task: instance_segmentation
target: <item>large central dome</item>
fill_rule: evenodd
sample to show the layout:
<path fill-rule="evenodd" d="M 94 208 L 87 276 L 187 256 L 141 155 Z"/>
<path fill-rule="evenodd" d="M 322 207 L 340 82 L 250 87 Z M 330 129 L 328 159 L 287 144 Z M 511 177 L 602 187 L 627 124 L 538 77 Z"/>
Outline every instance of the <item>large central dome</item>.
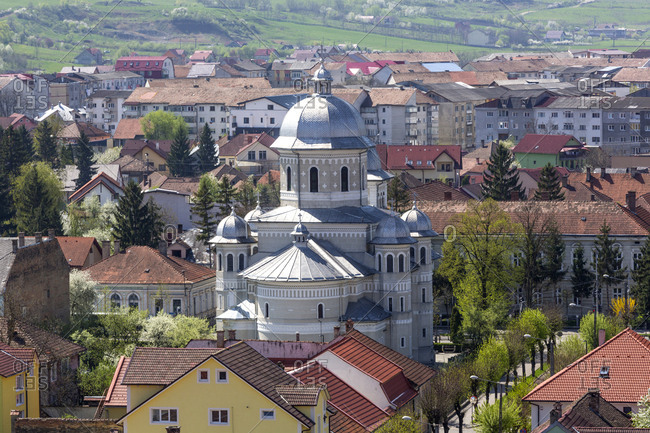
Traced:
<path fill-rule="evenodd" d="M 324 149 L 362 149 L 374 146 L 365 135 L 365 127 L 359 112 L 348 102 L 329 94 L 315 94 L 298 102 L 287 112 L 281 127 L 279 136 L 271 148 L 293 150 Z"/>

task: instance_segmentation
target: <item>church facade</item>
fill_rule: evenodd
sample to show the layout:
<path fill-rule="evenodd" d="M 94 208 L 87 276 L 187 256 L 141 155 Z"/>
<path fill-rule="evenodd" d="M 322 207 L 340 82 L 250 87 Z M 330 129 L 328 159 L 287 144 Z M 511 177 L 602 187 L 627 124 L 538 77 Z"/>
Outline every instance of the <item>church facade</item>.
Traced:
<path fill-rule="evenodd" d="M 373 143 L 364 135 L 365 127 L 357 110 L 347 102 L 331 95 L 331 76 L 322 66 L 313 77 L 316 93 L 296 103 L 285 116 L 278 138 L 272 146 L 279 154 L 281 173 L 281 207 L 263 212 L 259 207 L 242 218 L 233 213 L 221 221 L 211 242 L 215 248 L 216 278 L 216 315 L 218 328 L 236 330 L 239 337 L 274 340 L 330 341 L 350 319 L 357 330 L 409 357 L 425 363 L 433 362 L 433 305 L 432 282 L 433 260 L 432 239 L 437 236 L 428 217 L 416 207 L 400 215 L 385 209 L 387 184 L 392 176 L 383 170 Z"/>

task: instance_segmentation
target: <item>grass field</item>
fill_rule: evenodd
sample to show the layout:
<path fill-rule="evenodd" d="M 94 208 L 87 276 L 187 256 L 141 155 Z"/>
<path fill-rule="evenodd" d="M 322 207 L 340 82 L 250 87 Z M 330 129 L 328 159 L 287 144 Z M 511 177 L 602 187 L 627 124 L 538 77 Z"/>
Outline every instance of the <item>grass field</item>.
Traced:
<path fill-rule="evenodd" d="M 0 8 L 14 8 L 0 19 L 0 24 L 10 27 L 10 44 L 14 52 L 26 60 L 28 69 L 53 72 L 70 63 L 85 46 L 111 51 L 104 56 L 113 61 L 118 55 L 133 51 L 143 54 L 160 53 L 171 47 L 223 49 L 224 40 L 246 40 L 250 47 L 278 47 L 277 41 L 299 44 L 358 44 L 362 47 L 383 50 L 447 51 L 480 55 L 493 51 L 505 51 L 509 48 L 477 48 L 444 41 L 459 41 L 459 37 L 410 30 L 410 26 L 435 26 L 440 29 L 453 29 L 457 20 L 468 20 L 474 28 L 497 30 L 501 29 L 520 30 L 534 39 L 544 34 L 546 29 L 558 27 L 568 30 L 575 27 L 588 28 L 595 22 L 615 22 L 625 27 L 647 29 L 650 18 L 647 0 L 582 0 L 533 0 L 521 2 L 450 0 L 414 0 L 407 6 L 400 6 L 390 13 L 400 21 L 401 27 L 376 29 L 371 32 L 372 26 L 328 18 L 323 8 L 334 7 L 339 0 L 326 0 L 318 3 L 319 10 L 296 13 L 287 12 L 288 0 L 265 0 L 273 9 L 264 11 L 249 6 L 232 9 L 223 6 L 227 0 L 215 0 L 215 4 L 223 7 L 206 7 L 197 0 L 43 0 L 37 5 L 19 0 L 3 0 Z M 643 45 L 645 35 L 636 40 L 616 41 L 616 48 L 633 50 Z M 367 4 L 358 0 L 342 0 L 353 12 L 363 13 Z M 591 47 L 608 48 L 613 46 L 613 41 L 597 39 L 591 42 Z M 408 8 L 414 5 L 426 7 L 426 13 L 407 15 Z M 172 19 L 177 8 L 185 8 L 188 20 Z M 566 6 L 552 9 L 546 7 L 559 1 Z M 562 51 L 569 47 L 563 46 L 552 49 Z M 304 2 L 313 0 L 290 0 L 296 2 Z"/>

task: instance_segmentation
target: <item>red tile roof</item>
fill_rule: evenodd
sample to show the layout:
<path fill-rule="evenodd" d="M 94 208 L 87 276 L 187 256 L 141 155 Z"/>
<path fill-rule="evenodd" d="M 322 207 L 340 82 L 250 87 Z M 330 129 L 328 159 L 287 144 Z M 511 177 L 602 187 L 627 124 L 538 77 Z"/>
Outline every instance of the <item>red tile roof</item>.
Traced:
<path fill-rule="evenodd" d="M 238 134 L 230 140 L 223 144 L 219 146 L 219 153 L 220 157 L 235 156 L 244 148 L 260 139 L 263 134 Z"/>
<path fill-rule="evenodd" d="M 145 246 L 131 246 L 123 253 L 115 254 L 87 268 L 93 280 L 100 284 L 140 284 L 149 285 L 194 283 L 215 277 L 213 270 L 177 257 L 168 257 L 162 254 L 158 250 Z"/>
<path fill-rule="evenodd" d="M 452 187 L 440 181 L 437 180 L 411 189 L 408 192 L 410 193 L 413 200 L 422 201 L 442 201 L 446 199 L 446 194 L 450 194 L 450 200 L 466 201 L 472 199 L 469 195 L 460 189 Z"/>
<path fill-rule="evenodd" d="M 448 155 L 455 163 L 455 169 L 462 169 L 461 147 L 456 145 L 423 145 L 419 146 L 405 145 L 392 145 L 378 144 L 376 147 L 383 166 L 390 170 L 435 169 L 435 161 L 443 154 Z M 430 160 L 432 165 L 427 165 Z M 420 166 L 416 163 L 420 161 Z"/>
<path fill-rule="evenodd" d="M 280 182 L 280 171 L 278 170 L 270 170 L 263 175 L 262 175 L 258 181 L 258 184 L 269 184 L 273 182 L 277 183 Z"/>
<path fill-rule="evenodd" d="M 290 384 L 286 385 L 276 385 L 275 390 L 286 402 L 293 406 L 316 406 L 318 403 L 318 398 L 320 394 L 326 387 L 325 385 L 321 384 L 316 385 L 312 384 Z"/>
<path fill-rule="evenodd" d="M 121 71 L 125 70 L 130 71 L 157 71 L 162 70 L 164 61 L 170 57 L 164 56 L 131 56 L 129 57 L 124 57 L 118 58 L 115 64 L 115 71 Z"/>
<path fill-rule="evenodd" d="M 73 193 L 69 198 L 70 202 L 76 202 L 84 198 L 86 194 L 93 190 L 97 185 L 101 184 L 107 187 L 113 194 L 117 194 L 124 189 L 113 179 L 104 172 L 101 172 L 96 175 L 89 181 Z"/>
<path fill-rule="evenodd" d="M 147 347 L 136 347 L 124 374 L 121 385 L 168 385 L 212 355 L 223 349 L 197 348 L 169 348 Z"/>
<path fill-rule="evenodd" d="M 138 118 L 125 118 L 120 120 L 113 135 L 113 138 L 122 140 L 131 139 L 135 139 L 140 137 L 144 138 L 144 133 L 141 126 L 140 119 Z"/>
<path fill-rule="evenodd" d="M 513 148 L 512 152 L 516 153 L 551 154 L 558 154 L 572 139 L 579 143 L 572 135 L 556 135 L 534 134 L 526 134 L 517 145 Z"/>
<path fill-rule="evenodd" d="M 105 140 L 111 136 L 102 130 L 88 123 L 82 122 L 74 122 L 66 126 L 59 132 L 58 137 L 70 140 L 75 140 L 79 138 L 82 131 L 87 136 L 90 142 Z"/>
<path fill-rule="evenodd" d="M 41 364 L 61 359 L 74 357 L 85 351 L 85 348 L 75 343 L 69 341 L 53 333 L 24 322 L 17 320 L 13 321 L 13 327 L 10 334 L 7 319 L 0 317 L 0 341 L 9 342 L 10 347 L 21 348 L 30 348 L 35 350 Z"/>
<path fill-rule="evenodd" d="M 650 192 L 650 173 L 637 173 L 633 175 L 629 173 L 607 173 L 603 176 L 599 173 L 591 173 L 591 180 L 587 182 L 587 173 L 572 172 L 569 176 L 569 184 L 581 183 L 585 185 L 595 192 L 600 193 L 609 197 L 613 200 L 621 204 L 626 204 L 626 195 L 628 191 L 635 191 L 638 197 Z"/>
<path fill-rule="evenodd" d="M 34 362 L 34 350 L 30 348 L 20 348 L 12 347 L 4 343 L 0 343 L 0 376 L 5 377 L 9 377 L 26 370 Z"/>
<path fill-rule="evenodd" d="M 92 249 L 93 245 L 95 245 L 101 253 L 101 248 L 94 237 L 80 237 L 63 236 L 59 237 L 56 237 L 69 265 L 73 267 L 79 268 L 83 267 Z"/>
<path fill-rule="evenodd" d="M 602 397 L 610 403 L 629 403 L 634 406 L 643 395 L 647 394 L 650 384 L 650 341 L 628 328 L 566 367 L 540 384 L 524 397 L 523 401 L 552 401 L 573 402 L 582 396 L 588 388 L 595 387 L 600 388 Z M 609 366 L 609 379 L 600 379 L 600 372 L 601 366 Z"/>
<path fill-rule="evenodd" d="M 123 379 L 129 364 L 131 358 L 121 356 L 112 380 L 106 394 L 104 405 L 110 407 L 127 407 L 127 386 L 122 384 Z"/>

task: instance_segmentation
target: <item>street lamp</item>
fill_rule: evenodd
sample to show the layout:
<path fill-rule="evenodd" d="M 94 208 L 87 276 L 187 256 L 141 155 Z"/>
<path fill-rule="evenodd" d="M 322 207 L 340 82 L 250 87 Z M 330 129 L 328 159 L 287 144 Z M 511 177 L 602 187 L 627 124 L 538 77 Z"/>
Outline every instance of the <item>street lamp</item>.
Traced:
<path fill-rule="evenodd" d="M 554 338 L 551 338 L 549 343 L 548 344 L 549 348 L 550 366 L 550 373 L 552 377 L 555 373 L 554 350 L 555 341 L 554 343 Z M 545 343 L 547 342 L 543 339 L 536 337 L 531 336 L 533 335 L 528 334 L 524 334 L 524 338 L 529 339 L 534 339 Z M 561 336 L 561 333 L 559 333 L 558 336 Z M 543 364 L 543 359 L 541 361 Z M 553 337 L 555 336 L 554 334 Z"/>
<path fill-rule="evenodd" d="M 438 433 L 438 424 L 433 424 L 425 422 L 418 420 L 414 420 L 412 417 L 408 416 L 402 416 L 401 419 L 407 421 L 413 421 L 429 426 L 433 426 L 434 428 L 434 433 Z"/>
<path fill-rule="evenodd" d="M 503 398 L 502 387 L 498 386 L 502 384 L 498 382 L 493 381 L 481 378 L 475 375 L 470 375 L 470 379 L 474 381 L 482 381 L 494 384 L 496 384 L 498 389 L 499 389 L 499 428 L 498 433 L 502 433 L 502 410 Z"/>

